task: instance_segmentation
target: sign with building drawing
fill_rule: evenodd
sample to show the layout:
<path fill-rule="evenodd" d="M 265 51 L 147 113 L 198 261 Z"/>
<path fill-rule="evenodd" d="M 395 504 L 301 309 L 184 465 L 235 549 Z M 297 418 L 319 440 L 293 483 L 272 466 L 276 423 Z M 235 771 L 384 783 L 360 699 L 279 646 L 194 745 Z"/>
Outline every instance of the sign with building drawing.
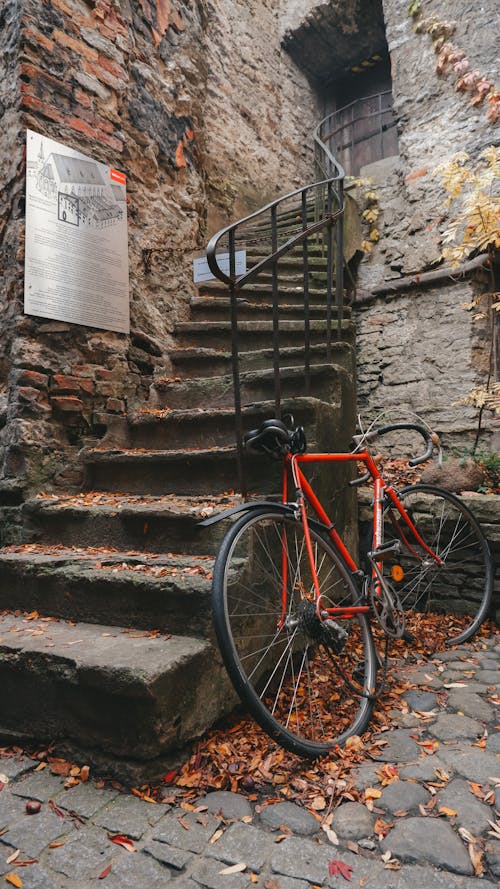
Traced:
<path fill-rule="evenodd" d="M 26 232 L 24 309 L 27 314 L 125 333 L 129 333 L 129 291 L 126 186 L 124 174 L 31 130 L 27 130 L 26 215 Z"/>

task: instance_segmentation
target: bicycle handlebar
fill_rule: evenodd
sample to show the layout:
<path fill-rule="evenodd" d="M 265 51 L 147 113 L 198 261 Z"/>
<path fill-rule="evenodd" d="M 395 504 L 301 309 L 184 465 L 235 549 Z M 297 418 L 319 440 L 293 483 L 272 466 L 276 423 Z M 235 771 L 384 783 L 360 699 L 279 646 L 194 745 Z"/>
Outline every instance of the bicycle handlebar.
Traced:
<path fill-rule="evenodd" d="M 370 430 L 365 434 L 354 436 L 353 441 L 355 447 L 364 442 L 368 444 L 380 437 L 394 431 L 407 430 L 412 430 L 418 432 L 424 440 L 426 445 L 425 451 L 420 455 L 409 460 L 409 466 L 414 467 L 428 460 L 432 455 L 434 446 L 438 446 L 440 442 L 439 436 L 435 433 L 418 424 L 401 422 L 403 423 L 390 424 Z M 369 471 L 359 478 L 351 481 L 349 485 L 354 486 L 362 484 L 370 478 Z"/>

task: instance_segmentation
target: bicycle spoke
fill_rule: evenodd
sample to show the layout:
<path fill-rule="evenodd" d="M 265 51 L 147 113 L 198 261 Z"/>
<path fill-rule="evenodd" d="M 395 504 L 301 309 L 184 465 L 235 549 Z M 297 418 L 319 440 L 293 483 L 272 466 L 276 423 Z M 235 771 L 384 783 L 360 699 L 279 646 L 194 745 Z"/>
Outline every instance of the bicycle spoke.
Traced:
<path fill-rule="evenodd" d="M 450 645 L 455 639 L 463 641 L 473 635 L 484 618 L 491 597 L 492 575 L 491 560 L 486 543 L 479 527 L 459 498 L 431 485 L 416 485 L 400 493 L 401 501 L 419 535 L 431 552 L 439 556 L 439 564 L 409 530 L 400 514 L 394 521 L 392 508 L 385 511 L 384 520 L 388 527 L 395 528 L 403 549 L 393 561 L 403 569 L 403 579 L 394 582 L 394 588 L 407 615 L 406 624 L 411 633 L 413 622 L 417 627 L 420 613 L 445 612 L 451 606 L 460 608 L 462 629 L 456 636 L 453 628 L 445 639 Z M 385 561 L 383 569 L 391 584 L 391 562 Z M 444 628 L 441 637 L 448 632 Z"/>
<path fill-rule="evenodd" d="M 350 578 L 331 545 L 311 528 L 312 564 L 310 560 L 302 524 L 277 508 L 241 518 L 227 536 L 228 540 L 214 569 L 214 597 L 217 588 L 221 590 L 223 607 L 214 613 L 224 659 L 239 693 L 259 722 L 286 746 L 295 751 L 321 753 L 353 731 L 362 731 L 369 717 L 371 703 L 364 698 L 356 697 L 346 690 L 344 680 L 320 649 L 321 622 L 316 613 L 314 570 L 317 574 L 321 594 L 328 604 L 352 603 L 358 598 Z M 345 666 L 357 662 L 359 652 L 363 650 L 370 665 L 368 672 L 371 684 L 375 684 L 374 661 L 371 639 L 365 615 L 361 614 L 344 623 L 346 630 L 342 654 L 336 659 Z"/>

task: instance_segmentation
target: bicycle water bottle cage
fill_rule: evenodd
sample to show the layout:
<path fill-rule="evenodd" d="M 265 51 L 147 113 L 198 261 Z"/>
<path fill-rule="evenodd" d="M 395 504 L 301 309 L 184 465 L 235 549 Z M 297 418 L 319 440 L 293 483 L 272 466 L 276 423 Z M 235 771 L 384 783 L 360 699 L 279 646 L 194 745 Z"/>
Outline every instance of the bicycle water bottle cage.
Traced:
<path fill-rule="evenodd" d="M 259 427 L 245 434 L 244 439 L 244 446 L 249 452 L 265 453 L 275 459 L 279 459 L 288 453 L 302 453 L 306 446 L 305 433 L 301 426 L 293 430 L 288 429 L 280 419 L 271 419 L 263 422 Z"/>

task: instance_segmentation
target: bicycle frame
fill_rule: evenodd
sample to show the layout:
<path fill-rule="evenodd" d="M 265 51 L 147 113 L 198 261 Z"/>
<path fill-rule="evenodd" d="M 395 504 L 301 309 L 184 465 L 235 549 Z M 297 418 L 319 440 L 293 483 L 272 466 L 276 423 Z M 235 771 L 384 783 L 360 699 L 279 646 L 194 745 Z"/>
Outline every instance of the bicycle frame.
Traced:
<path fill-rule="evenodd" d="M 288 471 L 290 469 L 295 486 L 297 502 L 300 508 L 306 546 L 313 580 L 317 613 L 320 618 L 336 618 L 340 620 L 352 618 L 357 614 L 369 612 L 370 608 L 369 604 L 323 608 L 319 583 L 316 570 L 306 508 L 306 502 L 310 506 L 325 529 L 333 545 L 345 564 L 353 574 L 363 574 L 351 555 L 301 469 L 302 464 L 317 463 L 363 462 L 373 479 L 374 498 L 373 503 L 373 536 L 372 549 L 374 553 L 383 543 L 383 513 L 384 503 L 387 496 L 400 515 L 413 538 L 439 566 L 443 561 L 427 545 L 418 532 L 393 487 L 385 482 L 369 452 L 365 450 L 357 453 L 324 453 L 287 455 L 284 459 L 282 497 L 283 504 L 288 502 Z M 287 610 L 287 559 L 283 537 L 282 570 L 282 623 L 285 619 Z M 381 595 L 379 576 L 382 566 L 381 562 L 375 565 L 372 572 L 372 579 L 377 597 Z M 417 554 L 403 533 L 398 529 L 399 536 L 404 546 L 418 559 Z"/>

